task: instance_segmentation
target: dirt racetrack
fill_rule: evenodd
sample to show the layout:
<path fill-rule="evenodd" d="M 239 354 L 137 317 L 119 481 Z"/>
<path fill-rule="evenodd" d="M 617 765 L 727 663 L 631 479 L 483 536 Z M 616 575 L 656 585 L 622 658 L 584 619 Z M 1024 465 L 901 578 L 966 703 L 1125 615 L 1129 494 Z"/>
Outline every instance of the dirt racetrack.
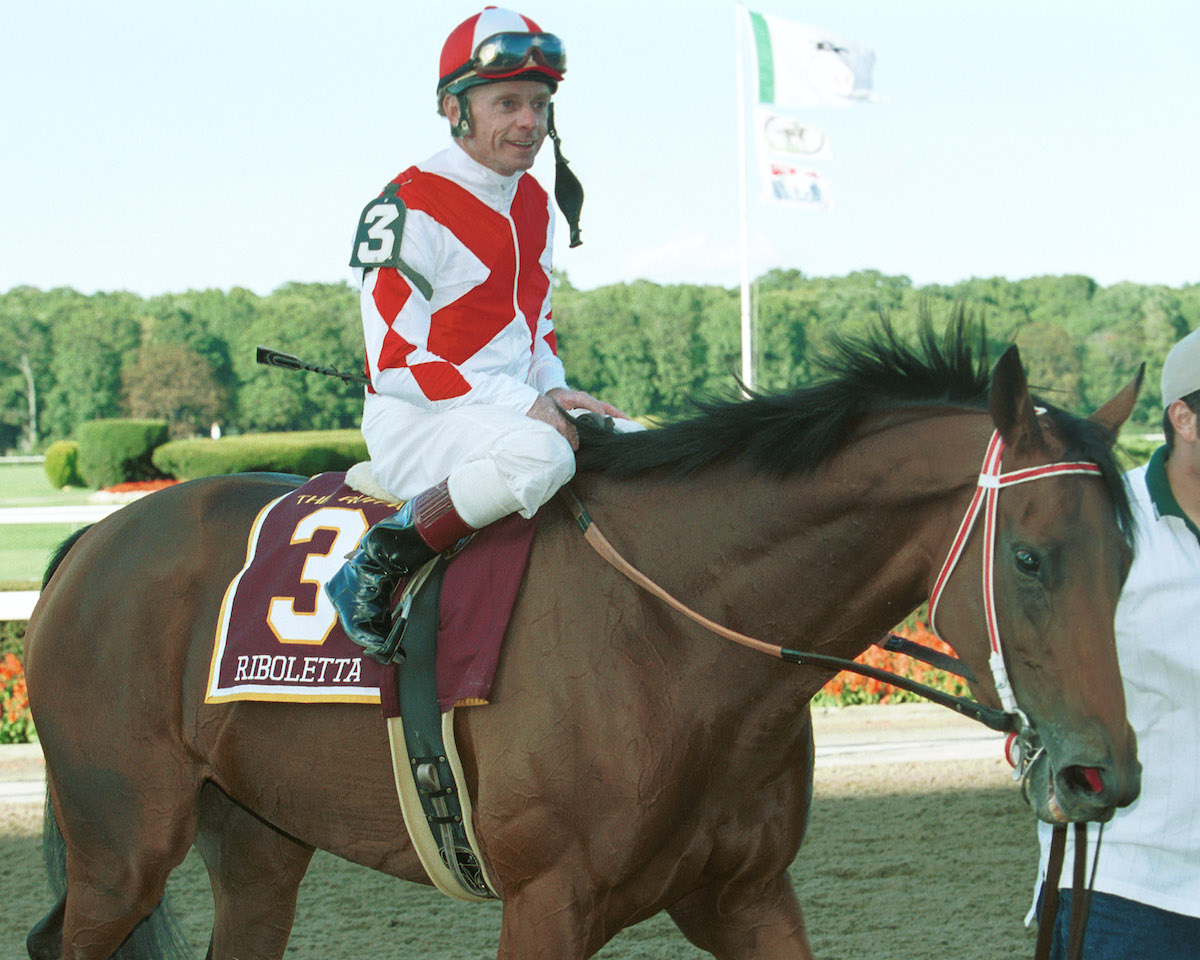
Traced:
<path fill-rule="evenodd" d="M 823 960 L 926 960 L 931 957 L 965 960 L 1011 960 L 1033 954 L 1033 936 L 1022 927 L 1036 863 L 1034 824 L 1002 759 L 817 767 L 817 788 L 808 838 L 792 870 L 816 955 Z M 477 960 L 494 957 L 500 918 L 499 906 L 459 904 L 431 889 L 401 882 L 318 853 L 300 891 L 298 916 L 286 957 L 307 960 L 370 957 L 374 960 Z M 41 807 L 33 804 L 0 804 L 0 960 L 25 960 L 24 935 L 50 904 L 40 858 Z M 598 955 L 606 960 L 686 960 L 708 956 L 687 943 L 665 914 L 623 932 Z M 172 877 L 170 888 L 176 910 L 197 959 L 205 954 L 213 911 L 204 870 L 194 852 Z"/>

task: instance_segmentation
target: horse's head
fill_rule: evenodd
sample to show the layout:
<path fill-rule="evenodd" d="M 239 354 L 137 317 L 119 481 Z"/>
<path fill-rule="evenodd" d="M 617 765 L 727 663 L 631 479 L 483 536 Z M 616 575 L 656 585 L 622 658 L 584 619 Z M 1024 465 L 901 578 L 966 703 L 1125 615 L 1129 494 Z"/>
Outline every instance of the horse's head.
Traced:
<path fill-rule="evenodd" d="M 986 506 L 941 600 L 938 624 L 981 679 L 976 694 L 984 703 L 1017 710 L 1026 744 L 1042 748 L 1026 772 L 1026 795 L 1039 817 L 1050 822 L 1103 820 L 1135 799 L 1141 786 L 1135 736 L 1127 720 L 1114 634 L 1114 614 L 1131 556 L 1127 502 L 1109 448 L 1133 408 L 1142 373 L 1087 421 L 1059 413 L 1038 415 L 1015 346 L 1002 357 L 993 373 L 990 408 L 997 435 L 1004 443 L 995 490 L 994 521 L 989 525 Z M 1066 460 L 1081 470 L 1098 461 L 1101 472 L 1050 471 L 1027 481 L 1022 471 Z M 987 574 L 981 542 L 993 542 L 992 600 L 988 600 Z M 986 502 L 987 483 L 982 483 L 979 496 Z M 980 661 L 990 655 L 998 668 Z"/>

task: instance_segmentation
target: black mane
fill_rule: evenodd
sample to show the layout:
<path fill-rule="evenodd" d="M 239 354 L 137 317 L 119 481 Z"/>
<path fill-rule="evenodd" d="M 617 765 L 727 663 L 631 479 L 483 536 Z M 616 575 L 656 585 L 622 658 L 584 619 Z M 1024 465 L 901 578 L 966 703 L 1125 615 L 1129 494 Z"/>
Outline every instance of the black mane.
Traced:
<path fill-rule="evenodd" d="M 824 375 L 817 383 L 779 394 L 752 394 L 749 398 L 694 401 L 695 415 L 643 433 L 614 434 L 580 423 L 579 470 L 616 477 L 631 477 L 658 470 L 679 479 L 713 465 L 742 463 L 780 477 L 811 471 L 829 459 L 849 438 L 860 421 L 872 412 L 919 406 L 950 405 L 987 410 L 991 375 L 984 332 L 958 312 L 940 339 L 927 319 L 920 325 L 917 345 L 905 343 L 885 319 L 863 336 L 840 336 L 819 363 Z M 1045 407 L 1068 444 L 1067 458 L 1096 462 L 1111 493 L 1120 527 L 1127 533 L 1133 528 L 1128 499 L 1107 430 L 1038 398 L 1039 405 Z"/>

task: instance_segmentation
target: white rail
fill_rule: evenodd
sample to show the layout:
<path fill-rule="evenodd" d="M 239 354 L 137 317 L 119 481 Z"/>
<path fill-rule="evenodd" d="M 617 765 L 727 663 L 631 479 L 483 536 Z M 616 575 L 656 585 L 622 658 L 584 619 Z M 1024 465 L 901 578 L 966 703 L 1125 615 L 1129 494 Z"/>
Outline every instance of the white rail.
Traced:
<path fill-rule="evenodd" d="M 120 508 L 121 503 L 66 506 L 20 507 L 0 508 L 0 524 L 13 525 L 54 524 L 89 524 L 102 519 Z M 0 621 L 11 620 L 28 620 L 39 595 L 39 590 L 23 591 L 0 591 Z"/>

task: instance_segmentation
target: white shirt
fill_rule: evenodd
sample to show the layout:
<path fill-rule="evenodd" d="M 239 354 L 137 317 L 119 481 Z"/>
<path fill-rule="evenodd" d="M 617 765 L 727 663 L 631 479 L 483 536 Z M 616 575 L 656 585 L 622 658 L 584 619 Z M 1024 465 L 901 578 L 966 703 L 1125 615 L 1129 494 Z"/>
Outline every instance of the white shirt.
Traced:
<path fill-rule="evenodd" d="M 1137 736 L 1138 755 L 1143 767 L 1141 793 L 1133 805 L 1116 811 L 1112 821 L 1104 826 L 1094 889 L 1184 915 L 1200 917 L 1200 541 L 1171 494 L 1165 471 L 1165 448 L 1159 448 L 1149 464 L 1126 474 L 1136 523 L 1135 559 L 1119 599 L 1115 622 L 1117 646 L 1129 720 Z M 1045 876 L 1052 827 L 1039 822 L 1041 849 L 1038 885 Z M 1089 871 L 1096 846 L 1097 826 L 1089 824 Z M 1069 839 L 1065 863 L 1073 863 L 1073 845 Z"/>

